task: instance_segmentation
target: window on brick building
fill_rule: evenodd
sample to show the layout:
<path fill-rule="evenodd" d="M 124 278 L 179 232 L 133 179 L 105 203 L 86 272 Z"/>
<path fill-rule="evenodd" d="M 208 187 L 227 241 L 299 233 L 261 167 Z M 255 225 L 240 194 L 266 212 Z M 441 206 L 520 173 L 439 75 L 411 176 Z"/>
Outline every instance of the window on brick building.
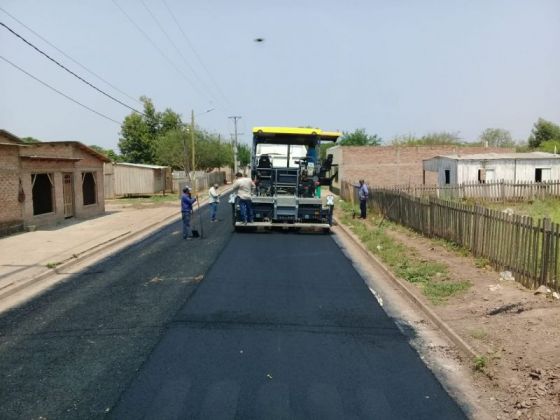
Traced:
<path fill-rule="evenodd" d="M 96 190 L 96 185 L 95 174 L 92 172 L 83 172 L 82 175 L 82 181 L 83 203 L 85 205 L 89 205 L 94 204 L 98 201 L 96 199 L 97 195 Z"/>
<path fill-rule="evenodd" d="M 41 174 L 32 174 L 32 188 L 33 210 L 33 215 L 38 215 L 53 212 L 54 210 L 54 201 L 53 197 L 54 193 L 54 186 L 52 174 L 43 173 Z"/>

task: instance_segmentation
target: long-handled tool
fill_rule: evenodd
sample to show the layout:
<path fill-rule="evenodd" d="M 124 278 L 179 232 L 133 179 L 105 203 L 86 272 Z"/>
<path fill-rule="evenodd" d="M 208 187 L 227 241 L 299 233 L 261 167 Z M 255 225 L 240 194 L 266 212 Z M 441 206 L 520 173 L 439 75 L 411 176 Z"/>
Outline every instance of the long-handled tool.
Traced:
<path fill-rule="evenodd" d="M 200 237 L 202 240 L 203 236 L 203 228 L 202 217 L 200 209 L 200 203 L 198 197 L 197 198 L 197 211 L 199 215 L 200 231 Z"/>

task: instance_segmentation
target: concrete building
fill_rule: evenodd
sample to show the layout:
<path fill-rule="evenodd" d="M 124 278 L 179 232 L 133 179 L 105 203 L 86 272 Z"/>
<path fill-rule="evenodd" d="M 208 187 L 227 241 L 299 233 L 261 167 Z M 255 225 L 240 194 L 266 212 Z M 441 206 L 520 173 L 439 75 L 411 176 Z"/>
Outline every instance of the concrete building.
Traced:
<path fill-rule="evenodd" d="M 340 183 L 344 180 L 355 184 L 360 179 L 364 179 L 368 185 L 378 187 L 408 184 L 436 184 L 438 174 L 427 172 L 424 180 L 423 161 L 438 155 L 501 152 L 514 152 L 512 148 L 497 148 L 478 146 L 457 146 L 435 145 L 433 146 L 338 146 L 328 149 L 328 153 L 333 155 L 333 163 L 338 165 L 338 175 L 332 184 L 335 189 L 340 188 Z"/>
<path fill-rule="evenodd" d="M 434 157 L 423 161 L 424 173 L 429 172 L 437 177 L 438 186 L 474 183 L 488 183 L 498 181 L 523 182 L 542 182 L 556 180 L 560 180 L 560 155 L 542 152 L 532 152 L 530 153 L 494 153 L 472 154 L 457 154 Z"/>
<path fill-rule="evenodd" d="M 101 214 L 105 212 L 103 184 L 103 163 L 110 161 L 107 157 L 76 141 L 48 142 L 25 144 L 16 136 L 4 130 L 0 130 L 0 235 L 23 229 L 27 226 L 40 226 L 53 224 L 70 217 L 85 218 Z"/>

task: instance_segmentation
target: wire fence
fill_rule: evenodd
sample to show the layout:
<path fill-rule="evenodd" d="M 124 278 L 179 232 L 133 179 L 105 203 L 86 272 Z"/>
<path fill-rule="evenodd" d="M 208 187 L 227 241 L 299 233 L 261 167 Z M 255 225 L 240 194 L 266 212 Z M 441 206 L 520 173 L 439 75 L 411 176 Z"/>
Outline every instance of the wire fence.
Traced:
<path fill-rule="evenodd" d="M 470 250 L 475 257 L 486 258 L 497 269 L 511 271 L 517 281 L 530 288 L 546 285 L 552 289 L 559 290 L 558 274 L 560 262 L 560 225 L 547 219 L 536 219 L 489 209 L 477 204 L 466 204 L 433 197 L 414 196 L 404 191 L 371 188 L 368 199 L 368 207 L 376 210 L 390 220 L 410 228 L 426 236 L 445 239 Z M 342 182 L 340 194 L 342 198 L 357 203 L 357 187 L 347 182 Z"/>

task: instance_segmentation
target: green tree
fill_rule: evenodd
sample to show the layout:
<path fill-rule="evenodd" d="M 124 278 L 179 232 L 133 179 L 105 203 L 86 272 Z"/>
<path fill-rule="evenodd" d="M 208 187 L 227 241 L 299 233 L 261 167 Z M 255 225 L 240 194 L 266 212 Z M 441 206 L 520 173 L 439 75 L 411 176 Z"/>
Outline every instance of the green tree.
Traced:
<path fill-rule="evenodd" d="M 528 140 L 529 146 L 534 149 L 539 147 L 544 142 L 560 140 L 560 126 L 549 121 L 539 118 L 539 120 L 535 123 L 530 136 Z"/>
<path fill-rule="evenodd" d="M 136 163 L 154 163 L 154 152 L 155 138 L 151 134 L 148 126 L 141 115 L 137 114 L 131 114 L 126 117 L 121 127 L 121 136 L 118 145 L 122 155 L 127 162 Z"/>
<path fill-rule="evenodd" d="M 398 136 L 394 138 L 391 143 L 394 145 L 403 146 L 432 145 L 460 145 L 462 144 L 458 133 L 454 133 L 443 131 L 441 132 L 435 132 L 429 133 L 419 138 L 418 138 L 413 135 L 408 135 Z"/>
<path fill-rule="evenodd" d="M 120 162 L 122 161 L 122 157 L 115 152 L 114 150 L 110 149 L 105 149 L 100 146 L 96 145 L 89 145 L 90 148 L 104 155 L 109 158 L 112 162 Z"/>
<path fill-rule="evenodd" d="M 514 147 L 515 143 L 512 139 L 511 133 L 507 130 L 499 128 L 486 128 L 479 137 L 480 142 L 484 145 L 487 144 L 492 147 Z"/>
<path fill-rule="evenodd" d="M 142 96 L 141 100 L 144 106 L 142 115 L 135 113 L 126 116 L 121 126 L 121 130 L 119 142 L 119 148 L 125 160 L 134 163 L 146 163 L 151 164 L 157 161 L 156 151 L 158 149 L 158 142 L 168 131 L 181 129 L 182 125 L 180 115 L 168 108 L 163 113 L 157 112 L 153 103 L 149 98 Z"/>
<path fill-rule="evenodd" d="M 35 138 L 31 137 L 24 137 L 20 139 L 25 143 L 29 144 L 40 143 L 41 141 Z"/>
<path fill-rule="evenodd" d="M 155 159 L 158 164 L 165 166 L 169 166 L 177 170 L 183 170 L 188 172 L 190 163 L 189 157 L 191 156 L 190 134 L 182 127 L 170 130 L 159 137 L 155 147 Z"/>
<path fill-rule="evenodd" d="M 360 128 L 351 133 L 344 133 L 338 142 L 339 145 L 346 146 L 379 146 L 383 140 L 376 134 L 372 135 L 367 134 L 364 128 Z"/>
<path fill-rule="evenodd" d="M 560 153 L 560 139 L 556 140 L 551 140 L 545 141 L 541 143 L 538 149 L 541 151 L 552 153 Z"/>
<path fill-rule="evenodd" d="M 241 167 L 245 167 L 250 164 L 251 160 L 251 150 L 249 146 L 245 144 L 239 143 L 237 146 L 237 157 Z"/>

